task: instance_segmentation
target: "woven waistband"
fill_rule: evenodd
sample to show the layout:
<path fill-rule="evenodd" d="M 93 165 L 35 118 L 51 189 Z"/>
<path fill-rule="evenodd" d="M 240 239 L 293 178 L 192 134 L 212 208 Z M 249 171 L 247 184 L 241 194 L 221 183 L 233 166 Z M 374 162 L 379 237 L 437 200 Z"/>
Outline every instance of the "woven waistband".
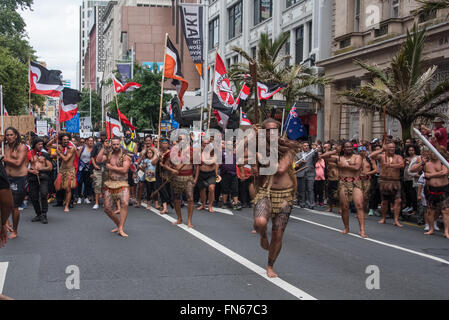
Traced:
<path fill-rule="evenodd" d="M 186 170 L 184 171 L 180 171 L 178 174 L 178 176 L 192 176 L 193 174 L 193 170 Z"/>
<path fill-rule="evenodd" d="M 340 176 L 339 181 L 346 182 L 356 182 L 361 180 L 361 177 L 359 176 L 355 177 L 341 177 Z"/>

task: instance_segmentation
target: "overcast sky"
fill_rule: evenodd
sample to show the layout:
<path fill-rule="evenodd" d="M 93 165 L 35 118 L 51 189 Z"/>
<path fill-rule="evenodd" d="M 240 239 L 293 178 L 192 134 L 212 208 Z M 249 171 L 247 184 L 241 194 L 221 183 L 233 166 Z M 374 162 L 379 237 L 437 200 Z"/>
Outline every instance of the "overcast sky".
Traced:
<path fill-rule="evenodd" d="M 61 70 L 63 74 L 64 79 L 71 80 L 72 88 L 76 88 L 76 67 L 79 57 L 79 7 L 81 4 L 81 0 L 34 0 L 33 11 L 29 11 L 21 12 L 27 26 L 26 28 L 31 45 L 35 49 L 40 61 L 46 61 L 48 69 Z"/>

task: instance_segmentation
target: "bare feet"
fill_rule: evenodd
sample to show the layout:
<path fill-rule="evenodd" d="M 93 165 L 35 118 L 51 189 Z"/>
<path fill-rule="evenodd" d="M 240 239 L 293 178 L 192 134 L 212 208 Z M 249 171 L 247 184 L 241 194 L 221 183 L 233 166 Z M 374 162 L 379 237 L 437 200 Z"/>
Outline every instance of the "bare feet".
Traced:
<path fill-rule="evenodd" d="M 367 238 L 366 232 L 364 231 L 360 231 L 360 233 L 359 233 L 362 238 Z"/>
<path fill-rule="evenodd" d="M 265 233 L 265 234 L 261 236 L 260 244 L 263 249 L 268 251 L 269 247 L 269 243 L 268 238 L 266 232 Z"/>
<path fill-rule="evenodd" d="M 129 237 L 128 236 L 123 230 L 119 230 L 118 233 L 119 235 L 125 238 Z"/>
<path fill-rule="evenodd" d="M 206 206 L 202 205 L 196 209 L 199 211 L 201 211 L 205 209 L 205 207 Z"/>
<path fill-rule="evenodd" d="M 253 234 L 257 234 L 257 231 L 253 229 L 251 232 Z"/>
<path fill-rule="evenodd" d="M 394 225 L 395 226 L 402 228 L 404 226 L 399 223 L 400 222 L 395 222 Z"/>
<path fill-rule="evenodd" d="M 424 233 L 424 235 L 433 235 L 434 233 L 433 229 L 432 231 L 427 231 L 429 232 Z"/>
<path fill-rule="evenodd" d="M 18 236 L 17 232 L 12 231 L 8 237 L 8 239 L 14 239 L 18 237 Z"/>
<path fill-rule="evenodd" d="M 382 219 L 377 222 L 380 224 L 385 224 L 386 223 L 385 219 Z"/>
<path fill-rule="evenodd" d="M 166 209 L 164 210 L 163 210 L 159 213 L 162 215 L 169 213 L 168 212 L 168 210 Z"/>
<path fill-rule="evenodd" d="M 116 210 L 115 212 L 114 210 L 114 214 L 119 215 L 120 214 L 120 210 Z"/>
<path fill-rule="evenodd" d="M 332 207 L 329 207 L 327 210 L 327 212 L 332 212 L 333 211 Z"/>
<path fill-rule="evenodd" d="M 183 221 L 181 220 L 177 220 L 177 221 L 172 224 L 175 225 L 179 225 L 183 223 Z"/>
<path fill-rule="evenodd" d="M 193 224 L 192 223 L 188 223 L 187 227 L 188 225 L 188 228 L 194 228 Z"/>
<path fill-rule="evenodd" d="M 65 207 L 64 212 L 69 213 L 69 211 L 70 213 L 69 208 L 66 208 Z"/>
<path fill-rule="evenodd" d="M 116 233 L 120 230 L 117 228 L 116 228 L 112 230 L 111 229 L 111 233 Z"/>
<path fill-rule="evenodd" d="M 348 234 L 349 232 L 349 228 L 345 228 L 342 232 L 342 234 Z"/>
<path fill-rule="evenodd" d="M 7 230 L 7 232 L 13 232 L 13 228 L 9 225 L 9 223 L 6 224 Z"/>
<path fill-rule="evenodd" d="M 448 239 L 449 239 L 449 234 L 444 234 L 444 237 Z"/>
<path fill-rule="evenodd" d="M 209 208 L 209 212 L 212 213 L 214 213 L 213 207 L 211 205 Z"/>
<path fill-rule="evenodd" d="M 273 267 L 269 266 L 267 266 L 267 276 L 270 278 L 277 278 L 278 276 L 274 271 Z"/>

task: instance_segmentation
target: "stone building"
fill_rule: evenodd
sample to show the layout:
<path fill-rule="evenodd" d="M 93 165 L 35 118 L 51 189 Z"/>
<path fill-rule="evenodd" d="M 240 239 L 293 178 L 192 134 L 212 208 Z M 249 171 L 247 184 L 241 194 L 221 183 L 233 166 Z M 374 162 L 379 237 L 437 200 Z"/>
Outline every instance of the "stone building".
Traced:
<path fill-rule="evenodd" d="M 367 140 L 382 136 L 384 131 L 384 116 L 377 113 L 366 115 L 354 108 L 346 107 L 343 100 L 339 97 L 338 92 L 347 89 L 359 87 L 364 81 L 369 80 L 365 71 L 353 63 L 354 59 L 376 64 L 381 67 L 387 66 L 406 38 L 407 30 L 410 30 L 415 22 L 421 27 L 426 26 L 427 30 L 427 37 L 423 55 L 427 66 L 434 65 L 438 66 L 435 78 L 435 86 L 440 80 L 449 78 L 449 22 L 447 18 L 448 12 L 441 10 L 430 16 L 415 17 L 410 13 L 420 5 L 413 0 L 332 0 L 332 57 L 320 60 L 317 65 L 325 69 L 325 75 L 334 79 L 333 84 L 325 87 L 325 109 L 324 114 L 326 125 L 324 131 L 324 139 L 350 139 L 354 138 Z M 386 122 L 386 132 L 397 137 L 402 137 L 400 123 L 387 117 Z M 446 104 L 444 112 L 449 112 Z"/>

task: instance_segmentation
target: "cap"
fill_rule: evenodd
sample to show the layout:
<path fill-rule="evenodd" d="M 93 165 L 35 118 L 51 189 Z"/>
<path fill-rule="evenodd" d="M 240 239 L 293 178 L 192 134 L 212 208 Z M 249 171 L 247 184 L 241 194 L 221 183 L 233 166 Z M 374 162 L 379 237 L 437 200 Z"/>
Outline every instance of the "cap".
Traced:
<path fill-rule="evenodd" d="M 440 117 L 436 117 L 433 122 L 434 123 L 445 123 L 445 121 Z"/>

